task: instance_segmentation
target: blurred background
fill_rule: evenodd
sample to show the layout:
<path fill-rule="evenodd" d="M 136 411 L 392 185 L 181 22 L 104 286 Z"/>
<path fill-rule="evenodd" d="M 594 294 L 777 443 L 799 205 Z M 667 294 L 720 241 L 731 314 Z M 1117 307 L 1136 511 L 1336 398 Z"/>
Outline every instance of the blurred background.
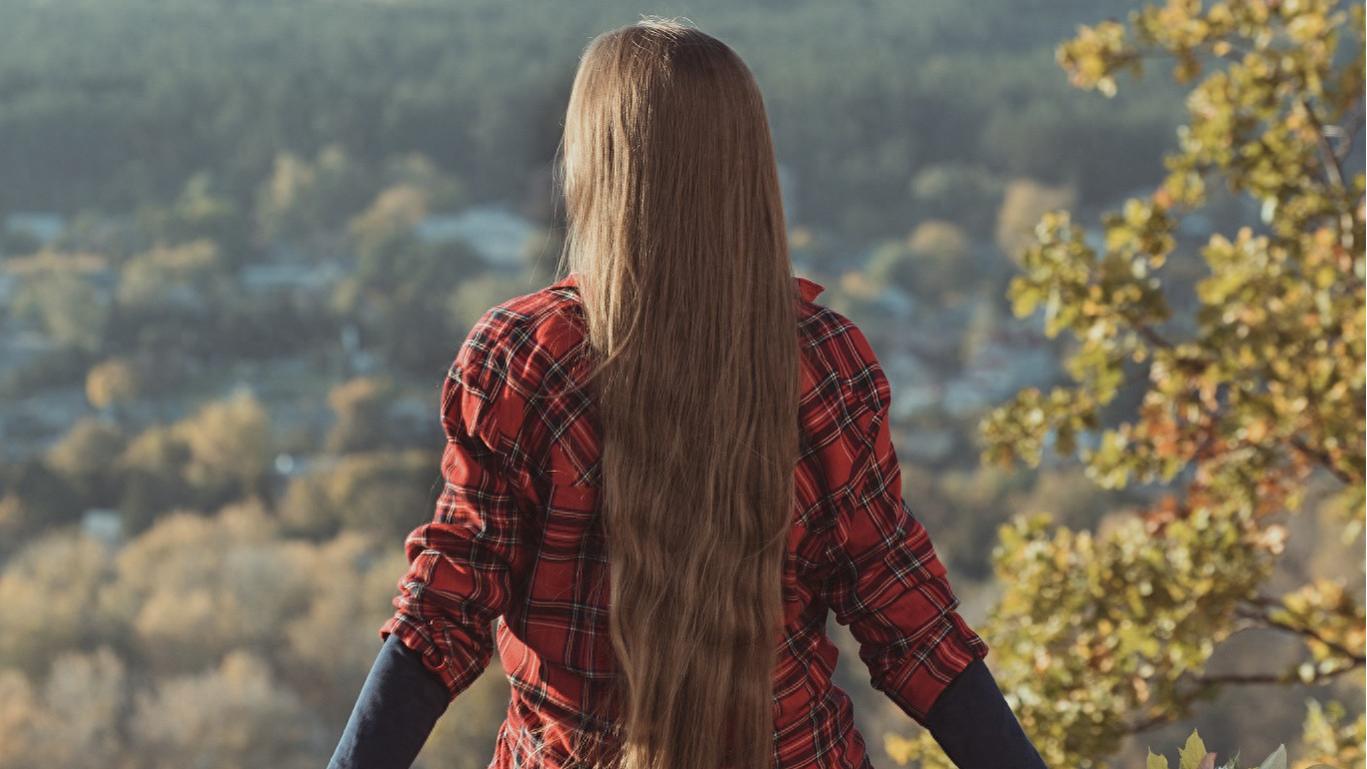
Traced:
<path fill-rule="evenodd" d="M 984 431 L 994 408 L 1071 381 L 1068 361 L 1086 341 L 1046 332 L 1061 299 L 1011 296 L 1013 277 L 1043 270 L 1036 226 L 1048 211 L 1070 210 L 1079 249 L 1124 247 L 1102 216 L 1155 193 L 1188 115 L 1193 87 L 1161 62 L 1113 90 L 1096 68 L 1125 64 L 1098 25 L 1140 8 L 1130 0 L 943 0 L 618 2 L 397 1 L 0 0 L 0 767 L 321 767 L 331 753 L 375 652 L 404 563 L 402 537 L 428 517 L 441 446 L 437 389 L 460 342 L 485 308 L 549 283 L 561 241 L 550 170 L 578 53 L 593 35 L 648 13 L 683 16 L 734 46 L 759 78 L 775 137 L 796 269 L 827 288 L 821 299 L 865 328 L 891 378 L 905 498 L 930 531 L 972 623 L 987 628 L 991 665 L 1053 765 L 1142 767 L 1148 750 L 1173 756 L 1194 729 L 1222 761 L 1238 751 L 1252 764 L 1278 747 L 1362 767 L 1361 482 L 1360 417 L 1328 425 L 1322 466 L 1302 476 L 1282 522 L 1258 530 L 1276 541 L 1274 566 L 1174 539 L 1157 546 L 1158 530 L 1127 528 L 1144 511 L 1186 509 L 1182 472 L 1143 483 L 1106 483 L 1084 452 L 1103 446 L 1097 424 L 1047 433 L 1038 461 L 988 462 Z M 1198 256 L 1213 236 L 1275 229 L 1269 197 L 1210 182 L 1199 205 L 1164 230 L 1163 291 L 1174 337 L 1203 335 L 1200 282 L 1219 266 Z M 509 692 L 496 654 L 489 671 L 450 707 L 419 761 L 425 767 L 485 767 Z M 830 623 L 842 654 L 839 683 L 850 692 L 875 765 L 942 765 L 915 724 L 872 688 L 846 629 Z M 1340 171 L 1338 205 L 1360 228 L 1361 141 L 1343 93 L 1314 94 L 1342 130 L 1324 132 Z M 1255 39 L 1260 22 L 1294 51 L 1362 22 L 1341 3 L 1299 3 L 1326 24 L 1288 37 L 1274 1 L 1228 5 L 1264 10 L 1228 36 Z M 1100 413 L 1109 424 L 1143 412 L 1145 363 L 1113 363 L 1121 387 Z M 1361 234 L 1347 267 L 1328 278 L 1347 328 L 1360 328 Z M 1235 602 L 1316 585 L 1250 634 Z M 1145 615 L 1154 586 L 1131 570 L 1143 566 L 1197 586 L 1166 601 L 1186 614 Z M 1330 50 L 1331 88 L 1361 91 L 1360 36 Z M 1052 602 L 1052 625 L 1022 606 L 1043 585 L 1076 585 L 1085 599 Z M 1199 36 L 1196 4 L 1175 1 L 1163 23 Z M 1293 161 L 1278 172 L 1318 184 L 1325 168 Z M 1037 511 L 1052 516 L 1042 530 L 1010 521 Z M 1192 691 L 1172 688 L 1198 668 L 1205 676 Z M 1084 83 L 1059 65 L 1080 62 Z M 1059 46 L 1081 34 L 1071 59 Z"/>

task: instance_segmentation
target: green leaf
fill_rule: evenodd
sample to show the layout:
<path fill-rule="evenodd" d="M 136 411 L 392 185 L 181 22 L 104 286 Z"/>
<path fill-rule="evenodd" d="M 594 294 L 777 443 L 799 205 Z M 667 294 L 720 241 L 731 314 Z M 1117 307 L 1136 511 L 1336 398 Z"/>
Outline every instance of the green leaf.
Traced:
<path fill-rule="evenodd" d="M 1168 762 L 1166 757 L 1161 755 L 1155 754 L 1149 749 L 1146 761 L 1146 769 L 1168 769 Z"/>

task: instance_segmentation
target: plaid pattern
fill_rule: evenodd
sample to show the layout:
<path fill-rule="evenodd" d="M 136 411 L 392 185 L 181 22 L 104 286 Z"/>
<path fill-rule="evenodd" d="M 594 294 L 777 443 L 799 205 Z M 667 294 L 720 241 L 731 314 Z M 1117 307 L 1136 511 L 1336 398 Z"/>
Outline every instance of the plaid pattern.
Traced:
<path fill-rule="evenodd" d="M 399 582 L 394 614 L 379 629 L 381 639 L 395 632 L 445 684 L 453 700 L 484 672 L 496 648 L 513 691 L 490 767 L 561 766 L 594 757 L 609 738 L 614 715 L 604 708 L 615 668 L 608 632 L 607 564 L 601 527 L 595 526 L 598 445 L 592 403 L 572 386 L 585 371 L 576 353 L 587 349 L 573 273 L 555 284 L 494 306 L 473 326 L 441 386 L 441 419 L 447 438 L 441 465 L 444 482 L 432 520 L 411 531 L 404 544 L 410 566 Z M 930 707 L 952 678 L 989 647 L 957 612 L 958 602 L 926 531 L 902 500 L 899 464 L 890 436 L 888 382 L 864 334 L 842 314 L 812 302 L 824 287 L 801 277 L 794 279 L 803 355 L 800 409 L 804 448 L 796 469 L 796 508 L 783 580 L 786 617 L 775 681 L 775 767 L 870 767 L 863 740 L 853 723 L 851 700 L 831 682 L 838 650 L 825 635 L 828 611 L 856 637 L 872 684 L 922 726 Z"/>

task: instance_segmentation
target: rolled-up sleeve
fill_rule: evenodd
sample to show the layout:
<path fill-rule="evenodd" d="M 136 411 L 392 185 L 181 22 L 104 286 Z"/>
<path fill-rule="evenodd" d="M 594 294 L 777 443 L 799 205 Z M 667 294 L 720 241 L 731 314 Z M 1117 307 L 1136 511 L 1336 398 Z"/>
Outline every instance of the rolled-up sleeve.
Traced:
<path fill-rule="evenodd" d="M 900 464 L 891 439 L 888 384 L 876 362 L 868 369 L 879 393 L 860 434 L 863 447 L 835 499 L 836 521 L 828 536 L 826 555 L 829 569 L 821 592 L 840 624 L 848 626 L 860 646 L 860 657 L 869 670 L 871 683 L 923 727 L 932 705 L 949 683 L 975 659 L 987 656 L 988 645 L 957 611 L 959 602 L 926 529 L 902 500 Z"/>
<path fill-rule="evenodd" d="M 507 418 L 516 409 L 505 402 L 517 399 L 506 381 L 506 373 L 487 360 L 489 350 L 482 340 L 479 324 L 454 360 L 441 387 L 441 419 L 446 438 L 440 464 L 442 486 L 431 521 L 412 530 L 403 543 L 410 566 L 399 581 L 392 614 L 378 630 L 382 640 L 395 633 L 406 646 L 420 654 L 424 666 L 441 678 L 452 701 L 488 668 L 495 646 L 492 622 L 508 608 L 518 577 L 526 568 L 524 512 L 518 491 L 512 483 L 506 443 L 516 431 Z"/>

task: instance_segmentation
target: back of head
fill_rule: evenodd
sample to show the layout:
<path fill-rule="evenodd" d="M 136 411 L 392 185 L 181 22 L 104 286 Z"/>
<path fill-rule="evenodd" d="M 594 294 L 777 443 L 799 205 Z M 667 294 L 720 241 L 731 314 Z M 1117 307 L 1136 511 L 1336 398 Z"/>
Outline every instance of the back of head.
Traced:
<path fill-rule="evenodd" d="M 773 673 L 782 625 L 781 574 L 793 504 L 793 479 L 798 447 L 798 356 L 794 289 L 773 147 L 761 94 L 748 68 L 728 46 L 695 28 L 669 20 L 648 18 L 595 37 L 582 55 L 566 117 L 561 168 L 567 215 L 566 256 L 578 279 L 591 347 L 599 363 L 592 379 L 602 427 L 602 511 L 610 561 L 611 638 L 619 666 L 620 765 L 626 769 L 763 769 L 773 763 Z"/>

